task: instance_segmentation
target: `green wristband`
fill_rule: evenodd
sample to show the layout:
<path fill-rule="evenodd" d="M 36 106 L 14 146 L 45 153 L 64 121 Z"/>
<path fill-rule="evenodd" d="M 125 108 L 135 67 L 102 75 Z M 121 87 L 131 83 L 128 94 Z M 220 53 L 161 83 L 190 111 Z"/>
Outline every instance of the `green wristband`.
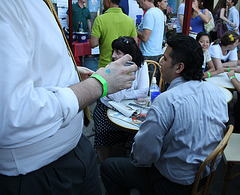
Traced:
<path fill-rule="evenodd" d="M 208 73 L 208 78 L 212 77 L 211 76 L 210 72 L 206 72 Z"/>
<path fill-rule="evenodd" d="M 98 74 L 94 74 L 89 77 L 92 77 L 98 80 L 102 85 L 103 89 L 103 93 L 101 97 L 99 98 L 101 98 L 107 95 L 107 83 L 105 79 L 99 75 Z"/>
<path fill-rule="evenodd" d="M 232 76 L 231 78 L 230 76 L 230 80 L 233 80 L 231 79 L 236 78 L 236 76 Z"/>
<path fill-rule="evenodd" d="M 230 67 L 228 67 L 228 72 L 230 72 Z"/>

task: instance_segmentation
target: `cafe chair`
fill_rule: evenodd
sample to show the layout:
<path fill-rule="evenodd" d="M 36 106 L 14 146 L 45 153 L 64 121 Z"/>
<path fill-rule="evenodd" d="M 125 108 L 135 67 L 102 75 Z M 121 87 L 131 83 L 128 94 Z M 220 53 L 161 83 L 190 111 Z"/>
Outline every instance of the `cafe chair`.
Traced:
<path fill-rule="evenodd" d="M 226 146 L 234 128 L 233 125 L 229 125 L 226 129 L 224 138 L 222 140 L 219 144 L 211 153 L 203 162 L 200 166 L 197 173 L 195 177 L 195 181 L 194 181 L 192 190 L 191 195 L 208 195 L 209 193 L 210 187 L 215 174 L 216 170 L 213 170 L 216 160 L 218 156 L 222 155 L 223 152 Z M 210 168 L 210 174 L 202 180 L 201 181 L 201 176 L 206 166 L 209 166 Z M 198 184 L 201 183 L 201 185 Z"/>
<path fill-rule="evenodd" d="M 156 66 L 157 62 L 156 62 L 152 60 L 145 60 L 147 64 L 148 68 L 148 72 L 150 81 L 150 86 L 152 83 L 153 77 L 155 76 L 156 70 L 157 69 Z"/>
<path fill-rule="evenodd" d="M 226 171 L 224 179 L 224 185 L 223 189 L 222 194 L 226 194 L 228 183 L 234 178 L 240 175 L 240 172 L 234 173 L 236 174 L 231 175 L 231 172 L 233 165 L 240 165 L 240 134 L 236 133 L 233 133 L 230 138 L 227 146 L 223 153 L 223 158 L 226 165 Z"/>
<path fill-rule="evenodd" d="M 162 76 L 161 67 L 159 63 L 156 65 L 159 70 L 160 75 L 159 82 L 160 92 L 164 92 L 165 90 L 165 83 L 163 79 L 162 80 Z"/>
<path fill-rule="evenodd" d="M 157 77 L 155 78 L 158 79 L 158 83 L 157 81 L 159 88 L 160 86 L 160 92 L 163 92 L 165 89 L 165 84 L 163 79 L 162 78 L 161 67 L 158 62 L 151 60 L 144 60 L 147 62 L 149 75 L 150 80 L 150 84 L 151 86 L 153 77 Z M 156 72 L 160 73 L 158 74 L 160 75 L 156 75 Z"/>

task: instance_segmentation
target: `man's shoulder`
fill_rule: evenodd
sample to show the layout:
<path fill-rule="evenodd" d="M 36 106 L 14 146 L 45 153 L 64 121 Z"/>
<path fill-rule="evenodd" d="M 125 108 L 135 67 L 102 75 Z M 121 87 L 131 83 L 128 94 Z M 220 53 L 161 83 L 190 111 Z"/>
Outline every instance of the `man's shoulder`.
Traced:
<path fill-rule="evenodd" d="M 238 14 L 239 16 L 239 11 L 237 10 L 235 6 L 234 6 L 232 11 L 234 14 Z"/>
<path fill-rule="evenodd" d="M 72 5 L 72 9 L 76 9 L 80 8 L 78 4 L 77 3 L 73 3 Z"/>
<path fill-rule="evenodd" d="M 83 9 L 85 11 L 90 12 L 88 8 L 84 6 Z"/>
<path fill-rule="evenodd" d="M 159 18 L 157 19 L 162 20 L 164 16 L 163 12 L 158 8 L 155 7 L 150 9 L 145 13 L 145 16 L 143 17 L 148 18 Z"/>

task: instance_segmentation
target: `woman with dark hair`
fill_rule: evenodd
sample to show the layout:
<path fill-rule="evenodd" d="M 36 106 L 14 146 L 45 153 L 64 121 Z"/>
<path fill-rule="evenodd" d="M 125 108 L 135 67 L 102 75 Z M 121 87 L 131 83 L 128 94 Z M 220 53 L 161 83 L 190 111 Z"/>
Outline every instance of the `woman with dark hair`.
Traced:
<path fill-rule="evenodd" d="M 204 75 L 203 78 L 207 78 L 218 74 L 224 72 L 223 69 L 218 69 L 216 70 L 213 63 L 210 55 L 208 51 L 209 45 L 210 47 L 211 40 L 210 35 L 208 33 L 204 32 L 200 32 L 199 34 L 198 32 L 196 39 L 199 43 L 201 46 L 203 51 L 204 61 L 202 67 Z"/>
<path fill-rule="evenodd" d="M 238 61 L 237 47 L 239 44 L 239 36 L 236 32 L 232 31 L 227 31 L 229 32 L 224 33 L 220 40 L 218 39 L 210 46 L 209 51 L 210 55 L 212 58 L 213 63 L 216 69 L 218 69 L 223 68 L 225 72 L 226 71 L 234 70 L 236 72 L 240 72 L 240 68 L 236 66 Z"/>
<path fill-rule="evenodd" d="M 210 20 L 209 10 L 208 9 L 204 9 L 203 5 L 204 1 L 205 0 L 193 0 L 192 7 L 192 12 L 190 24 L 190 29 L 191 31 L 190 36 L 193 36 L 191 37 L 196 38 L 197 33 L 205 31 L 204 30 L 204 23 L 208 23 Z"/>
<path fill-rule="evenodd" d="M 229 20 L 227 19 L 227 15 L 226 0 L 219 0 L 215 7 L 213 11 L 213 15 L 214 19 L 215 27 L 210 33 L 213 41 L 217 40 L 215 39 L 220 39 L 224 33 L 228 31 L 226 23 L 229 23 Z"/>
<path fill-rule="evenodd" d="M 112 44 L 113 53 L 112 55 L 113 61 L 117 60 L 126 54 L 130 54 L 132 56 L 132 60 L 139 68 L 136 73 L 136 79 L 132 83 L 132 88 L 118 92 L 104 97 L 97 101 L 97 105 L 94 111 L 93 116 L 95 131 L 96 132 L 95 137 L 94 145 L 96 149 L 100 162 L 102 162 L 110 156 L 111 152 L 112 145 L 133 140 L 134 134 L 126 132 L 120 130 L 110 122 L 107 116 L 108 104 L 109 101 L 114 101 L 119 102 L 124 99 L 135 99 L 143 97 L 147 97 L 149 89 L 149 80 L 147 63 L 145 62 L 142 54 L 134 39 L 130 37 L 120 37 L 113 41 Z"/>

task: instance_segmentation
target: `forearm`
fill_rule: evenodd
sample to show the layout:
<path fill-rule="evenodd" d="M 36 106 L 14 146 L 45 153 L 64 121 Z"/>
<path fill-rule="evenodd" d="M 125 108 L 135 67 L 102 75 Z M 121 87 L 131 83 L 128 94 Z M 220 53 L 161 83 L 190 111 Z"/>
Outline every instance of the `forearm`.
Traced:
<path fill-rule="evenodd" d="M 145 43 L 143 39 L 143 33 L 137 29 L 137 35 L 139 39 Z"/>
<path fill-rule="evenodd" d="M 95 37 L 91 35 L 90 42 L 91 49 L 92 48 L 94 48 L 98 46 L 99 44 L 99 38 L 97 37 Z"/>
<path fill-rule="evenodd" d="M 138 38 L 143 42 L 146 43 L 148 40 L 150 36 L 152 31 L 148 29 L 144 29 L 142 32 L 137 29 Z"/>
<path fill-rule="evenodd" d="M 72 89 L 78 100 L 79 107 L 79 111 L 86 107 L 88 105 L 95 101 L 96 99 L 100 98 L 103 92 L 102 85 L 99 81 L 94 78 L 90 78 L 69 87 Z"/>
<path fill-rule="evenodd" d="M 232 78 L 231 81 L 238 93 L 240 93 L 240 83 L 236 78 Z"/>
<path fill-rule="evenodd" d="M 202 13 L 198 16 L 201 18 L 204 23 L 208 23 L 210 21 L 209 12 L 208 14 L 204 14 Z"/>
<path fill-rule="evenodd" d="M 88 18 L 87 23 L 89 32 L 91 32 L 92 28 L 91 30 L 91 20 L 89 19 Z"/>
<path fill-rule="evenodd" d="M 237 65 L 237 60 L 233 61 L 227 62 L 222 63 L 222 64 L 224 68 L 232 67 L 236 67 Z"/>

